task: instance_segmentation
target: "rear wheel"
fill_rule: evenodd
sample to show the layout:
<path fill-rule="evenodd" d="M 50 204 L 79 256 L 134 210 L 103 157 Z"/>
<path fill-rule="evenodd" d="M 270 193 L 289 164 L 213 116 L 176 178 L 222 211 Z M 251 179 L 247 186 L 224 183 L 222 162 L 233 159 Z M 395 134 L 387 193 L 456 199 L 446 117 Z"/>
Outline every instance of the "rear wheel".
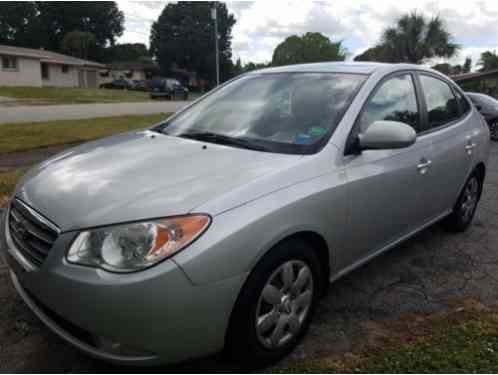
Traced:
<path fill-rule="evenodd" d="M 498 119 L 492 119 L 494 120 L 490 120 L 488 124 L 490 131 L 490 138 L 494 141 L 498 141 Z"/>
<path fill-rule="evenodd" d="M 474 216 L 480 196 L 482 187 L 482 182 L 478 173 L 474 172 L 468 179 L 457 201 L 452 214 L 445 219 L 445 224 L 449 230 L 460 232 L 465 231 L 470 225 Z"/>
<path fill-rule="evenodd" d="M 228 359 L 253 368 L 273 363 L 287 354 L 294 348 L 308 328 L 319 296 L 322 282 L 322 272 L 314 249 L 305 242 L 300 240 L 284 241 L 278 245 L 258 263 L 246 282 L 240 294 L 233 312 L 227 333 L 227 337 L 225 349 Z"/>

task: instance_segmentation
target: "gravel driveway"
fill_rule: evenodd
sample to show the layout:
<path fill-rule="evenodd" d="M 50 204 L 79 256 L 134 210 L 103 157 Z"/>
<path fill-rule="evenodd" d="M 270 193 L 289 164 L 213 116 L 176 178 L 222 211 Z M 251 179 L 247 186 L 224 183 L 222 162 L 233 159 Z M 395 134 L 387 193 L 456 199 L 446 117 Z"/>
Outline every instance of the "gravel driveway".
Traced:
<path fill-rule="evenodd" d="M 349 353 L 361 347 L 378 325 L 408 316 L 414 319 L 419 316 L 447 311 L 464 299 L 472 299 L 488 306 L 498 305 L 498 144 L 494 143 L 492 150 L 483 197 L 473 225 L 465 234 L 449 234 L 437 225 L 424 231 L 395 249 L 333 284 L 328 293 L 321 302 L 309 333 L 295 351 L 282 365 L 288 365 L 300 360 Z M 35 370 L 74 371 L 94 370 L 100 372 L 117 370 L 108 365 L 91 359 L 65 344 L 39 322 L 16 295 L 8 279 L 6 270 L 0 264 L 0 371 L 31 371 Z M 204 372 L 210 369 L 224 370 L 214 357 L 171 368 L 172 371 L 190 369 Z"/>
<path fill-rule="evenodd" d="M 18 123 L 39 122 L 61 120 L 83 119 L 127 115 L 143 115 L 159 113 L 175 112 L 189 103 L 188 101 L 158 101 L 156 102 L 130 103 L 96 104 L 49 105 L 43 106 L 30 106 L 0 107 L 0 125 L 3 123 Z"/>

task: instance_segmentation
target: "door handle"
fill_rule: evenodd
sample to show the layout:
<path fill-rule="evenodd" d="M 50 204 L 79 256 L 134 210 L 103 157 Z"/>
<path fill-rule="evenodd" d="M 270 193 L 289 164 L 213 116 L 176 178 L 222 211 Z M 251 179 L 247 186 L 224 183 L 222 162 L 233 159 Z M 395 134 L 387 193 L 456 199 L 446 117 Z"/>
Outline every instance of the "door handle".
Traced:
<path fill-rule="evenodd" d="M 417 168 L 421 174 L 425 174 L 430 167 L 431 169 L 432 161 L 430 160 L 423 158 L 417 166 Z"/>
<path fill-rule="evenodd" d="M 476 143 L 474 143 L 470 141 L 469 141 L 467 145 L 465 147 L 466 152 L 470 155 L 472 154 L 472 150 L 476 147 Z"/>

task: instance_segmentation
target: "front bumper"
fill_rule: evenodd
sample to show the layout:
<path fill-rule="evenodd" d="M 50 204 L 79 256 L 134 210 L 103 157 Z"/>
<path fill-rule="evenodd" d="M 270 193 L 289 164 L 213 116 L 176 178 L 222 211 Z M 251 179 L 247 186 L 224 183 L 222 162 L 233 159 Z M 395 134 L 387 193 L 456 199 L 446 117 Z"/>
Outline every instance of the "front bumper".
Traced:
<path fill-rule="evenodd" d="M 246 275 L 238 276 L 205 285 L 194 285 L 173 260 L 167 260 L 147 270 L 128 274 L 117 274 L 97 269 L 69 264 L 65 261 L 65 251 L 77 233 L 62 233 L 55 243 L 47 258 L 38 270 L 26 271 L 15 257 L 16 248 L 5 240 L 6 224 L 3 224 L 0 236 L 6 248 L 6 258 L 14 286 L 31 310 L 53 331 L 66 341 L 93 357 L 120 364 L 153 365 L 178 362 L 215 353 L 223 349 L 225 334 L 231 311 Z M 127 355 L 115 352 L 112 345 L 102 345 L 103 342 L 117 343 L 127 349 Z"/>

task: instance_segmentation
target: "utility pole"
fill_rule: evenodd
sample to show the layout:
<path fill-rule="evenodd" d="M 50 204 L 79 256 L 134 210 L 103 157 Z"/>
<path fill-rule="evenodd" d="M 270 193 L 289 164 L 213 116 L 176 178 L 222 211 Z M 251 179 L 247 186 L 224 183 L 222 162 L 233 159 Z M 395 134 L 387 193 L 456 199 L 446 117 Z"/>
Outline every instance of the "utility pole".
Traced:
<path fill-rule="evenodd" d="M 215 50 L 216 70 L 216 81 L 217 87 L 220 83 L 219 64 L 219 53 L 218 48 L 219 50 L 218 43 L 218 33 L 217 12 L 217 4 L 215 1 L 214 6 L 211 10 L 211 16 L 214 21 L 215 31 Z"/>

